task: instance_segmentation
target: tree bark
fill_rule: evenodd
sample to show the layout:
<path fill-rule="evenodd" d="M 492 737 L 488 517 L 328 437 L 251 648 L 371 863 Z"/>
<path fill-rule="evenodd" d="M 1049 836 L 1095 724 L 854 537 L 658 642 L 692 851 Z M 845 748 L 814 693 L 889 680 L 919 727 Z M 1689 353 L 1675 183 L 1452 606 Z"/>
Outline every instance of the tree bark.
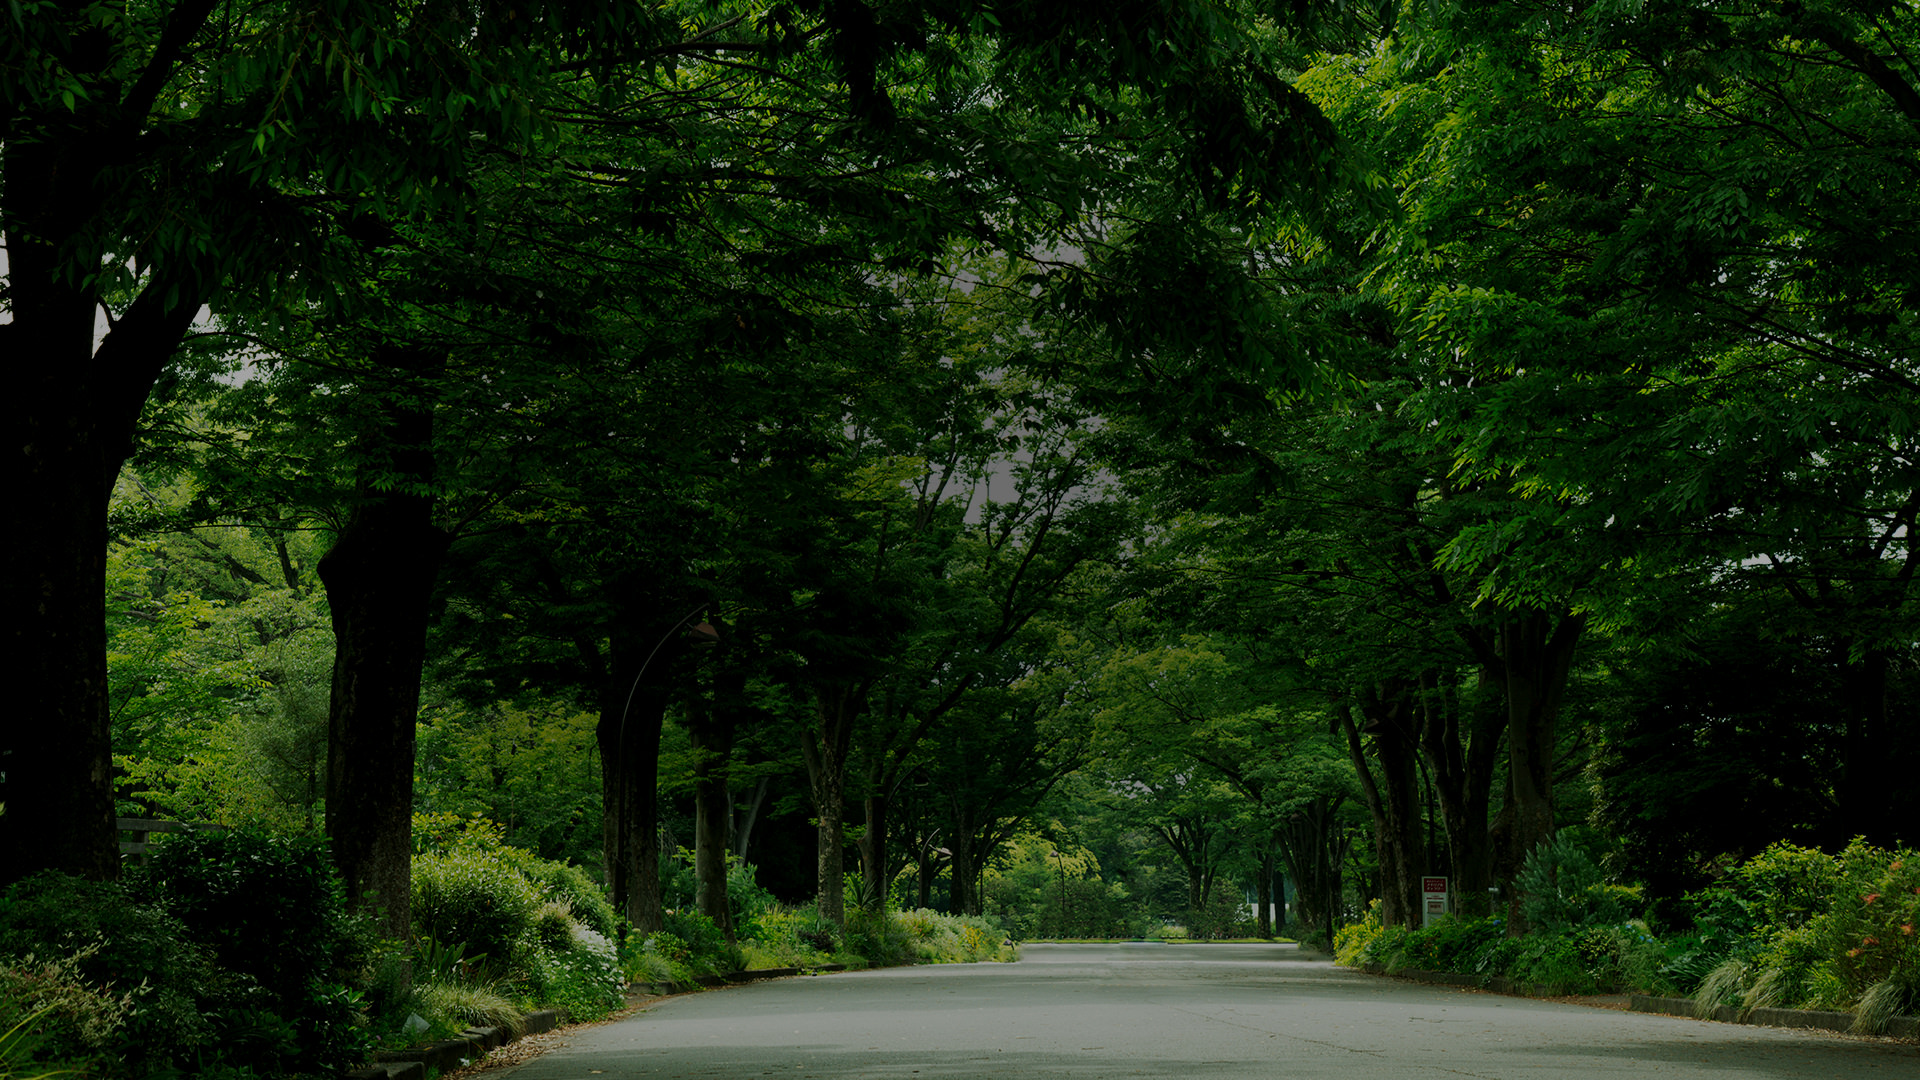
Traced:
<path fill-rule="evenodd" d="M 770 777 L 762 776 L 756 783 L 751 797 L 734 814 L 732 849 L 736 857 L 742 861 L 747 861 L 752 834 L 760 813 L 766 801 L 770 787 Z"/>
<path fill-rule="evenodd" d="M 609 674 L 603 686 L 596 735 L 602 761 L 603 812 L 602 817 L 603 860 L 614 907 L 637 933 L 645 935 L 664 930 L 664 911 L 659 873 L 660 851 L 656 791 L 660 739 L 669 698 L 662 669 L 645 667 L 649 647 L 645 630 L 619 629 L 611 636 Z M 646 627 L 638 602 L 629 602 L 623 627 Z"/>
<path fill-rule="evenodd" d="M 381 401 L 382 427 L 366 437 L 358 507 L 317 568 L 329 602 L 336 642 L 329 715 L 326 829 L 351 905 L 376 912 L 387 937 L 409 941 L 412 789 L 415 733 L 431 595 L 451 538 L 433 523 L 434 498 L 425 492 L 433 481 L 433 417 L 428 386 L 440 360 L 416 351 L 383 346 L 372 357 L 377 366 L 400 377 L 410 392 Z M 398 488 L 377 491 L 370 477 L 375 472 L 396 474 L 405 481 Z"/>
<path fill-rule="evenodd" d="M 1420 920 L 1419 889 L 1420 863 L 1418 780 L 1416 763 L 1417 711 L 1413 684 L 1396 678 L 1368 691 L 1360 706 L 1373 734 L 1375 756 L 1382 766 L 1380 779 L 1373 777 L 1351 709 L 1337 710 L 1373 823 L 1383 925 L 1416 928 Z"/>
<path fill-rule="evenodd" d="M 1498 773 L 1500 743 L 1506 720 L 1504 709 L 1482 700 L 1461 702 L 1457 695 L 1447 694 L 1430 675 L 1420 742 L 1431 773 L 1434 792 L 1445 828 L 1457 913 L 1474 916 L 1491 914 L 1487 892 L 1494 883 L 1494 849 L 1490 823 L 1492 788 Z M 1489 676 L 1483 671 L 1481 679 L 1484 686 Z"/>
<path fill-rule="evenodd" d="M 1885 649 L 1871 649 L 1856 660 L 1844 652 L 1839 660 L 1845 718 L 1842 775 L 1839 795 L 1840 813 L 1848 836 L 1861 836 L 1878 846 L 1893 847 L 1901 840 L 1892 815 L 1891 784 L 1887 764 L 1892 752 L 1889 736 L 1888 691 L 1891 657 Z M 1852 643 L 1841 643 L 1844 650 Z"/>
<path fill-rule="evenodd" d="M 1577 643 L 1585 626 L 1585 616 L 1570 613 L 1557 618 L 1537 610 L 1510 614 L 1501 627 L 1502 655 L 1507 697 L 1507 725 L 1513 816 L 1511 841 L 1513 862 L 1519 866 L 1535 848 L 1551 839 L 1555 830 L 1554 770 L 1557 739 L 1556 719 Z"/>
<path fill-rule="evenodd" d="M 0 732 L 0 797 L 0 884 L 46 868 L 106 879 L 118 874 L 107 684 L 104 598 L 108 500 L 120 468 L 131 453 L 139 415 L 155 381 L 190 326 L 201 296 L 188 273 L 156 273 L 96 348 L 97 289 L 78 280 L 99 268 L 103 251 L 85 237 L 106 187 L 101 154 L 113 151 L 83 104 L 79 119 L 41 140 L 14 141 L 0 158 L 0 185 L 11 220 L 22 223 L 7 236 L 10 323 L 0 324 L 0 355 L 11 359 L 9 391 L 0 402 L 0 420 L 10 439 L 0 474 L 20 523 L 7 531 L 0 584 L 0 617 L 9 664 L 9 721 Z"/>
<path fill-rule="evenodd" d="M 864 705 L 864 691 L 851 683 L 823 683 L 815 686 L 815 724 L 802 737 L 802 753 L 808 771 L 817 824 L 817 906 L 822 916 L 837 925 L 844 925 L 844 840 L 843 813 L 846 775 L 853 731 Z"/>
<path fill-rule="evenodd" d="M 889 826 L 888 814 L 890 801 L 884 791 L 874 790 L 869 793 L 863 802 L 865 828 L 858 844 L 862 866 L 863 898 L 871 910 L 884 910 L 888 901 L 890 881 L 887 863 L 888 856 L 887 833 Z"/>
<path fill-rule="evenodd" d="M 1264 939 L 1275 937 L 1271 912 L 1272 892 L 1272 856 L 1270 847 L 1262 847 L 1256 872 L 1256 935 Z"/>
<path fill-rule="evenodd" d="M 746 682 L 743 670 L 723 670 L 716 675 L 712 702 L 702 702 L 696 697 L 688 709 L 688 732 L 694 754 L 695 843 L 694 868 L 696 886 L 695 910 L 714 920 L 732 942 L 734 938 L 727 893 L 727 832 L 732 816 L 728 774 L 740 699 Z"/>

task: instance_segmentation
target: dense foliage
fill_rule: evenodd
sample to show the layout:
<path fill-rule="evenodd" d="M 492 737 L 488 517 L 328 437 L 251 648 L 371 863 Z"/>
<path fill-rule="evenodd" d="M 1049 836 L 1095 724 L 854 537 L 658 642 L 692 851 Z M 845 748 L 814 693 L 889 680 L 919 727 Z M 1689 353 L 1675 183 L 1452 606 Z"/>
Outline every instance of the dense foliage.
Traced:
<path fill-rule="evenodd" d="M 1855 1008 L 1864 1028 L 1915 1004 L 1912 849 L 1920 834 L 1920 658 L 1915 306 L 1920 21 L 1856 0 L 1765 6 L 1505 3 L 702 3 L 396 7 L 349 0 L 164 1 L 131 6 L 16 3 L 0 51 L 0 352 L 24 358 L 0 419 L 24 450 L 4 467 L 18 513 L 0 590 L 17 698 L 0 740 L 0 979 L 0 1059 L 284 1073 L 331 1068 L 374 1040 L 425 1037 L 548 1002 L 599 1015 L 629 980 L 681 984 L 739 968 L 995 958 L 1032 937 L 1302 937 L 1356 962 L 1439 966 L 1564 988 L 1643 986 L 1723 1005 Z M 210 823 L 119 883 L 115 815 Z M 1450 880 L 1452 920 L 1421 930 L 1427 876 Z"/>

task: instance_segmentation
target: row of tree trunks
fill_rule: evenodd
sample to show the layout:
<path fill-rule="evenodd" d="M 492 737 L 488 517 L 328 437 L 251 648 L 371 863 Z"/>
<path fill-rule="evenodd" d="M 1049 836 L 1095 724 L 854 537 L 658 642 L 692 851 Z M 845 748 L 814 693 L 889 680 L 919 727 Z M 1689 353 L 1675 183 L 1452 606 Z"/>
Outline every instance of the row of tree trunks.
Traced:
<path fill-rule="evenodd" d="M 1415 678 L 1389 678 L 1357 695 L 1357 708 L 1365 723 L 1364 733 L 1349 709 L 1337 710 L 1371 819 L 1380 879 L 1381 918 L 1385 924 L 1415 927 L 1421 922 L 1419 879 L 1432 869 L 1421 834 L 1420 765 L 1424 762 L 1446 831 L 1456 910 L 1468 914 L 1486 913 L 1488 889 L 1520 865 L 1528 853 L 1552 837 L 1555 827 L 1554 769 L 1558 743 L 1556 720 L 1586 619 L 1578 614 L 1528 610 L 1506 613 L 1492 634 L 1471 630 L 1465 634 L 1480 663 L 1482 687 L 1497 689 L 1503 705 L 1496 710 L 1478 694 L 1466 703 L 1431 670 Z M 1494 784 L 1504 781 L 1506 802 L 1499 819 L 1489 826 Z M 1504 770 L 1500 768 L 1503 737 L 1507 752 Z"/>
<path fill-rule="evenodd" d="M 1276 832 L 1281 854 L 1296 885 L 1296 910 L 1301 926 L 1330 945 L 1336 920 L 1340 915 L 1342 888 L 1341 871 L 1349 841 L 1346 830 L 1338 826 L 1337 817 L 1344 796 L 1316 796 L 1287 818 Z"/>
<path fill-rule="evenodd" d="M 1490 818 L 1493 783 L 1498 774 L 1505 712 L 1483 694 L 1465 700 L 1431 673 L 1423 678 L 1423 723 L 1421 743 L 1444 825 L 1457 912 L 1472 916 L 1491 914 L 1488 891 L 1494 884 L 1494 849 Z"/>
<path fill-rule="evenodd" d="M 1352 709 L 1336 709 L 1372 822 L 1381 904 L 1381 922 L 1389 926 L 1417 927 L 1420 920 L 1420 878 L 1425 868 L 1419 836 L 1421 821 L 1416 758 L 1420 714 L 1417 683 L 1406 679 L 1390 679 L 1368 690 L 1359 700 L 1359 712 L 1366 721 L 1381 776 L 1374 777 Z"/>

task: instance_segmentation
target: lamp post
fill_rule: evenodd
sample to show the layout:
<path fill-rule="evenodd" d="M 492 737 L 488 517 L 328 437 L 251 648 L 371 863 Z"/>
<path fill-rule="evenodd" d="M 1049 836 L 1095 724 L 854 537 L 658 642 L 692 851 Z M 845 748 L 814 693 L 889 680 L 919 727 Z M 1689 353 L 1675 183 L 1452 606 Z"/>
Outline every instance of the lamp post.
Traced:
<path fill-rule="evenodd" d="M 616 885 L 616 897 L 623 896 L 624 913 L 630 921 L 637 922 L 635 904 L 638 898 L 626 884 L 631 875 L 642 874 L 645 858 L 635 849 L 649 850 L 640 843 L 632 824 L 635 808 L 634 779 L 625 754 L 625 731 L 633 700 L 646 672 L 668 640 L 685 627 L 693 631 L 693 648 L 711 647 L 719 642 L 719 634 L 709 623 L 692 621 L 710 607 L 709 603 L 702 603 L 673 623 L 650 651 L 633 680 L 618 723 L 613 760 L 604 766 L 614 778 L 615 852 L 610 869 L 621 884 Z M 651 792 L 652 777 L 646 781 Z M 654 827 L 650 824 L 646 831 L 651 832 Z"/>
<path fill-rule="evenodd" d="M 706 611 L 711 604 L 702 603 L 674 623 L 658 641 L 642 665 L 633 682 L 622 711 L 618 740 L 623 752 L 625 723 L 634 697 L 648 667 L 669 638 L 676 632 L 684 627 L 691 629 L 694 640 L 689 644 L 696 649 L 711 647 L 719 642 L 720 638 L 715 628 L 706 621 L 690 624 L 690 620 Z"/>
<path fill-rule="evenodd" d="M 1059 871 L 1061 892 L 1061 937 L 1067 937 L 1068 908 L 1067 895 L 1067 883 L 1064 865 L 1064 857 L 1058 848 L 1054 848 L 1050 853 L 1055 860 Z"/>

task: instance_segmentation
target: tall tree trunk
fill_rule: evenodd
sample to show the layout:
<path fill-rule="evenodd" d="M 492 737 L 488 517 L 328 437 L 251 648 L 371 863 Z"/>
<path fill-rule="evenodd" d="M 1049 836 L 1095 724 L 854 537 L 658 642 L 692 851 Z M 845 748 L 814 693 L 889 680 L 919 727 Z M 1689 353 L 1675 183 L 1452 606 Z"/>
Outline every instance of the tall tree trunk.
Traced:
<path fill-rule="evenodd" d="M 329 715 L 326 830 L 351 905 L 377 912 L 386 937 L 409 941 L 412 790 L 415 730 L 432 593 L 450 538 L 432 522 L 433 498 L 420 492 L 431 485 L 433 472 L 431 395 L 426 392 L 439 360 L 417 351 L 382 346 L 372 357 L 384 370 L 400 376 L 410 392 L 382 401 L 383 427 L 364 448 L 363 471 L 397 474 L 407 481 L 393 490 L 377 490 L 370 478 L 362 481 L 359 506 L 317 568 L 329 602 L 336 642 Z"/>
<path fill-rule="evenodd" d="M 728 771 L 737 719 L 746 682 L 744 670 L 736 668 L 717 672 L 712 703 L 695 700 L 688 709 L 688 731 L 694 755 L 695 838 L 694 869 L 696 885 L 695 909 L 715 921 L 731 942 L 734 938 L 727 895 L 727 832 L 732 816 Z"/>
<path fill-rule="evenodd" d="M 1368 721 L 1381 774 L 1377 781 L 1368 765 L 1360 733 L 1348 708 L 1338 712 L 1373 825 L 1383 925 L 1417 927 L 1420 921 L 1419 878 L 1421 872 L 1417 767 L 1416 763 L 1417 705 L 1412 682 L 1394 678 L 1367 692 L 1361 708 Z"/>
<path fill-rule="evenodd" d="M 0 398 L 0 423 L 9 439 L 0 472 L 16 524 L 7 530 L 0 555 L 0 618 L 9 673 L 6 725 L 0 726 L 0 802 L 0 885 L 46 868 L 106 879 L 118 874 L 107 686 L 104 592 L 108 501 L 121 465 L 129 457 L 141 407 L 201 305 L 195 280 L 183 275 L 151 280 L 96 348 L 97 291 L 75 279 L 98 269 L 102 253 L 82 239 L 103 193 L 98 154 L 112 150 L 84 101 L 70 139 L 14 140 L 0 157 L 0 188 L 14 228 L 7 237 L 9 322 L 0 325 L 0 355 L 9 359 L 9 392 Z"/>
<path fill-rule="evenodd" d="M 1839 802 L 1847 836 L 1862 836 L 1876 845 L 1891 846 L 1898 842 L 1900 830 L 1892 819 L 1891 779 L 1886 766 L 1891 754 L 1888 709 L 1888 690 L 1891 659 L 1887 650 L 1873 648 L 1857 659 L 1841 656 L 1842 699 L 1845 716 L 1842 775 Z"/>
<path fill-rule="evenodd" d="M 1255 874 L 1256 935 L 1264 939 L 1275 937 L 1272 916 L 1272 855 L 1270 846 L 1263 845 L 1260 852 L 1258 869 Z"/>
<path fill-rule="evenodd" d="M 817 870 L 817 905 L 822 917 L 837 925 L 844 925 L 844 839 L 843 816 L 846 775 L 853 731 L 864 705 L 864 690 L 850 683 L 823 683 L 815 686 L 815 723 L 802 737 L 802 754 L 807 767 L 816 816 Z"/>
<path fill-rule="evenodd" d="M 1494 885 L 1494 844 L 1489 821 L 1493 785 L 1498 774 L 1500 743 L 1506 720 L 1504 710 L 1483 694 L 1464 701 L 1457 695 L 1444 693 L 1436 678 L 1429 675 L 1420 743 L 1432 776 L 1434 793 L 1444 823 L 1457 913 L 1472 916 L 1491 915 L 1488 890 Z M 1481 678 L 1484 687 L 1489 676 L 1483 671 Z"/>
<path fill-rule="evenodd" d="M 1502 654 L 1508 705 L 1507 725 L 1513 816 L 1511 843 L 1516 866 L 1537 847 L 1552 838 L 1555 828 L 1554 768 L 1557 749 L 1556 719 L 1577 643 L 1585 627 L 1585 615 L 1569 614 L 1556 617 L 1537 610 L 1509 615 L 1502 626 Z"/>
<path fill-rule="evenodd" d="M 762 776 L 756 783 L 752 794 L 735 813 L 734 818 L 732 847 L 736 857 L 742 861 L 747 861 L 753 831 L 770 790 L 770 777 Z"/>
<path fill-rule="evenodd" d="M 965 915 L 970 913 L 973 905 L 970 893 L 973 873 L 971 848 L 969 842 L 971 827 L 970 820 L 963 813 L 955 817 L 953 825 L 953 836 L 950 840 L 950 856 L 949 875 L 950 882 L 948 910 L 952 915 Z"/>
<path fill-rule="evenodd" d="M 1273 884 L 1274 906 L 1274 926 L 1277 934 L 1284 934 L 1288 924 L 1288 878 L 1281 868 L 1279 855 L 1277 850 L 1269 857 L 1269 871 Z M 1274 842 L 1278 843 L 1277 835 Z"/>
<path fill-rule="evenodd" d="M 859 842 L 863 884 L 863 898 L 871 910 L 884 910 L 887 904 L 891 882 L 887 864 L 888 856 L 887 833 L 889 826 L 888 814 L 890 801 L 885 791 L 876 789 L 869 792 L 864 801 L 865 828 Z"/>
<path fill-rule="evenodd" d="M 637 611 L 646 609 L 641 601 L 631 599 L 609 643 L 609 674 L 602 687 L 596 738 L 602 761 L 603 812 L 602 817 L 603 860 L 614 907 L 635 931 L 644 935 L 664 930 L 664 911 L 659 873 L 660 849 L 656 792 L 660 739 L 669 698 L 666 666 L 648 666 L 651 624 Z"/>

